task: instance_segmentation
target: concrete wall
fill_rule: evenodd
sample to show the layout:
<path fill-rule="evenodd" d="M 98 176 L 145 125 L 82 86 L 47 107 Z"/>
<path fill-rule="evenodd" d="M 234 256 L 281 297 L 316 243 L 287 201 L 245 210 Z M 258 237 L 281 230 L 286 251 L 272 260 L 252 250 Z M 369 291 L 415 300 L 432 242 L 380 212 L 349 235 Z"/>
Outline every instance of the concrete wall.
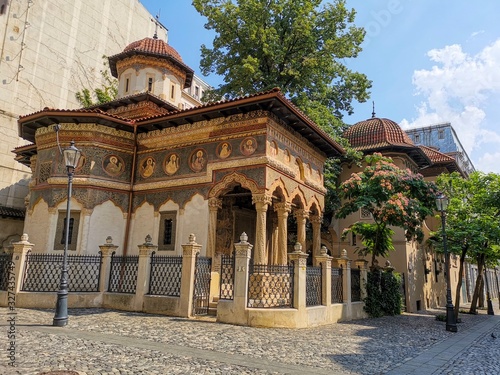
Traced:
<path fill-rule="evenodd" d="M 43 1 L 11 0 L 5 14 L 0 15 L 0 126 L 2 133 L 2 145 L 0 149 L 0 204 L 20 208 L 24 208 L 24 198 L 27 194 L 30 170 L 14 160 L 11 150 L 24 143 L 18 138 L 17 117 L 35 112 L 45 107 L 60 108 L 76 108 L 80 107 L 75 98 L 75 93 L 85 87 L 90 88 L 98 87 L 101 79 L 100 70 L 104 69 L 102 56 L 116 54 L 132 41 L 153 36 L 155 27 L 150 14 L 138 0 L 49 0 Z M 165 31 L 160 29 L 159 38 L 166 38 Z"/>

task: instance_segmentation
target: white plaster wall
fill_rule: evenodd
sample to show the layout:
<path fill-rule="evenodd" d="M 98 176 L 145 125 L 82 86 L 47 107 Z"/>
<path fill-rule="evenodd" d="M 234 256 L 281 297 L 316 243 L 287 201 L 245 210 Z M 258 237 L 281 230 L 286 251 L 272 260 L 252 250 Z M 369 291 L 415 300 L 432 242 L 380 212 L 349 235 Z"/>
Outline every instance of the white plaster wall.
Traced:
<path fill-rule="evenodd" d="M 31 171 L 14 160 L 12 149 L 26 143 L 18 137 L 17 120 L 18 116 L 35 112 L 45 107 L 58 108 L 76 108 L 80 106 L 75 98 L 75 93 L 85 87 L 90 88 L 98 87 L 101 80 L 100 70 L 104 69 L 102 55 L 108 56 L 121 52 L 130 42 L 147 37 L 153 37 L 155 25 L 150 14 L 138 0 L 51 0 L 39 1 L 17 0 L 10 1 L 6 14 L 0 16 L 0 126 L 2 134 L 2 147 L 0 147 L 0 204 L 22 208 L 24 198 L 27 194 L 27 179 Z M 165 30 L 159 29 L 159 37 L 166 39 Z"/>
<path fill-rule="evenodd" d="M 99 246 L 106 243 L 106 238 L 110 235 L 113 239 L 113 244 L 119 246 L 116 251 L 117 255 L 121 255 L 123 250 L 123 241 L 125 230 L 126 221 L 120 208 L 119 208 L 110 201 L 108 201 L 96 207 L 95 207 L 90 217 L 87 244 L 85 251 L 86 254 L 96 254 L 99 250 Z"/>
<path fill-rule="evenodd" d="M 130 242 L 128 248 L 127 255 L 138 255 L 138 245 L 144 244 L 145 239 L 148 234 L 152 236 L 155 232 L 155 228 L 158 221 L 157 218 L 155 221 L 154 208 L 151 204 L 144 203 L 143 205 L 139 207 L 133 215 L 131 222 L 130 234 Z M 153 241 L 154 244 L 158 243 Z M 156 233 L 158 230 L 156 228 Z M 117 245 L 119 243 L 114 243 Z"/>
<path fill-rule="evenodd" d="M 182 238 L 180 236 L 182 229 L 179 224 L 180 220 L 179 209 L 179 205 L 171 201 L 169 201 L 164 204 L 160 206 L 159 212 L 170 211 L 177 211 L 176 223 L 175 244 L 175 255 L 182 255 L 181 243 Z M 159 214 L 155 216 L 155 231 L 153 237 L 153 242 L 155 245 L 158 244 L 159 240 L 160 216 Z M 170 255 L 173 253 L 169 252 L 167 253 Z"/>
<path fill-rule="evenodd" d="M 55 216 L 57 220 L 57 213 L 48 213 L 48 206 L 46 202 L 40 199 L 33 208 L 31 215 L 28 212 L 25 219 L 24 233 L 27 233 L 29 237 L 29 241 L 35 245 L 33 252 L 44 252 L 48 251 L 49 236 L 51 232 L 51 225 Z"/>
<path fill-rule="evenodd" d="M 179 233 L 180 239 L 180 244 L 184 244 L 188 243 L 188 237 L 191 233 L 195 234 L 197 243 L 202 245 L 201 255 L 206 255 L 206 247 L 208 239 L 208 228 L 209 214 L 208 201 L 204 199 L 201 195 L 197 194 L 185 205 L 185 208 L 183 214 L 179 216 L 179 226 L 183 228 L 181 233 Z M 179 243 L 177 240 L 175 244 Z"/>

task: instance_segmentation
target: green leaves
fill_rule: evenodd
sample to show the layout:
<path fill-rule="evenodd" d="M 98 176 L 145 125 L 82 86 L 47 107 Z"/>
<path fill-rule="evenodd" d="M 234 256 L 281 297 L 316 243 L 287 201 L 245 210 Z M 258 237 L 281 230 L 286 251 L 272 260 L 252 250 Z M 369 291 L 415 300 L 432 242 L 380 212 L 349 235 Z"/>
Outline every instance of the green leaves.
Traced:
<path fill-rule="evenodd" d="M 389 251 L 393 250 L 392 237 L 394 233 L 388 226 L 402 227 L 408 240 L 415 239 L 420 241 L 423 237 L 421 225 L 425 217 L 433 214 L 436 189 L 434 184 L 425 181 L 421 175 L 413 173 L 408 169 L 402 169 L 395 165 L 391 159 L 376 153 L 365 157 L 366 168 L 361 172 L 353 173 L 350 178 L 340 185 L 339 194 L 342 204 L 336 215 L 339 218 L 344 218 L 362 209 L 370 213 L 373 219 L 373 223 L 357 222 L 346 230 L 361 236 L 364 247 L 361 251 L 367 254 L 372 254 L 374 260 L 376 256 L 386 256 Z"/>
<path fill-rule="evenodd" d="M 347 9 L 344 0 L 338 0 L 324 4 L 319 0 L 194 0 L 193 4 L 200 14 L 207 18 L 206 29 L 216 31 L 212 47 L 202 46 L 201 70 L 204 75 L 215 73 L 224 76 L 224 83 L 218 87 L 210 98 L 226 96 L 233 97 L 269 90 L 277 86 L 297 105 L 324 129 L 331 129 L 334 135 L 340 136 L 343 126 L 341 122 L 342 112 L 352 113 L 352 100 L 365 101 L 368 97 L 368 89 L 372 86 L 365 75 L 350 71 L 343 63 L 343 59 L 356 57 L 360 51 L 365 32 L 354 25 L 355 11 Z"/>

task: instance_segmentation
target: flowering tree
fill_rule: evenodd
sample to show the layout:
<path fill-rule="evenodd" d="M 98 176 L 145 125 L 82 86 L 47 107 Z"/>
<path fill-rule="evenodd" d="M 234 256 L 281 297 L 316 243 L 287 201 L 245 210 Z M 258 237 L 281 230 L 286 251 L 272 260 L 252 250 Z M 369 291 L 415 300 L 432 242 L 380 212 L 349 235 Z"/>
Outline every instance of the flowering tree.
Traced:
<path fill-rule="evenodd" d="M 342 204 L 336 215 L 339 218 L 343 218 L 362 209 L 367 211 L 371 214 L 373 221 L 368 223 L 359 221 L 344 230 L 343 236 L 350 232 L 360 236 L 364 247 L 358 250 L 363 255 L 372 254 L 372 266 L 377 256 L 387 256 L 388 252 L 394 249 L 392 237 L 394 233 L 390 226 L 404 228 L 407 240 L 415 239 L 421 241 L 423 237 L 421 225 L 426 216 L 432 215 L 434 211 L 436 190 L 435 185 L 424 180 L 422 175 L 413 173 L 410 169 L 402 169 L 395 165 L 391 158 L 384 157 L 378 153 L 365 156 L 366 168 L 361 172 L 353 173 L 349 179 L 341 184 L 339 194 Z"/>

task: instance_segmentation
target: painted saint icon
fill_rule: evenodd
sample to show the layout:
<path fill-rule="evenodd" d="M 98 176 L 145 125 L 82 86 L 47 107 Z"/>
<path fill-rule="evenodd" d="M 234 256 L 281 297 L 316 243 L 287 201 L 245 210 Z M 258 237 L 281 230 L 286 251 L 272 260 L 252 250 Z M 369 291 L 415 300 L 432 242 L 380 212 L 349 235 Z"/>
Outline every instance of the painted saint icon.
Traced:
<path fill-rule="evenodd" d="M 178 171 L 179 167 L 179 157 L 177 154 L 173 153 L 168 155 L 165 159 L 164 170 L 167 175 L 172 175 L 176 173 Z"/>
<path fill-rule="evenodd" d="M 257 142 L 254 138 L 248 137 L 250 138 L 246 138 L 241 142 L 240 147 L 240 151 L 241 151 L 243 155 L 247 156 L 252 155 L 256 150 L 257 146 Z"/>
<path fill-rule="evenodd" d="M 219 158 L 224 159 L 230 156 L 232 151 L 231 145 L 227 142 L 222 142 L 218 147 L 218 154 Z"/>
<path fill-rule="evenodd" d="M 146 178 L 150 177 L 153 174 L 156 163 L 152 157 L 147 157 L 142 163 L 140 167 L 140 172 L 143 177 Z"/>
<path fill-rule="evenodd" d="M 124 163 L 122 159 L 116 155 L 109 155 L 104 158 L 103 162 L 104 170 L 108 175 L 115 177 L 119 175 L 123 172 L 125 167 Z"/>
<path fill-rule="evenodd" d="M 199 150 L 195 150 L 191 156 L 190 161 L 190 165 L 191 169 L 195 172 L 199 172 L 203 170 L 205 168 L 207 160 L 205 151 L 201 149 L 197 149 Z"/>

